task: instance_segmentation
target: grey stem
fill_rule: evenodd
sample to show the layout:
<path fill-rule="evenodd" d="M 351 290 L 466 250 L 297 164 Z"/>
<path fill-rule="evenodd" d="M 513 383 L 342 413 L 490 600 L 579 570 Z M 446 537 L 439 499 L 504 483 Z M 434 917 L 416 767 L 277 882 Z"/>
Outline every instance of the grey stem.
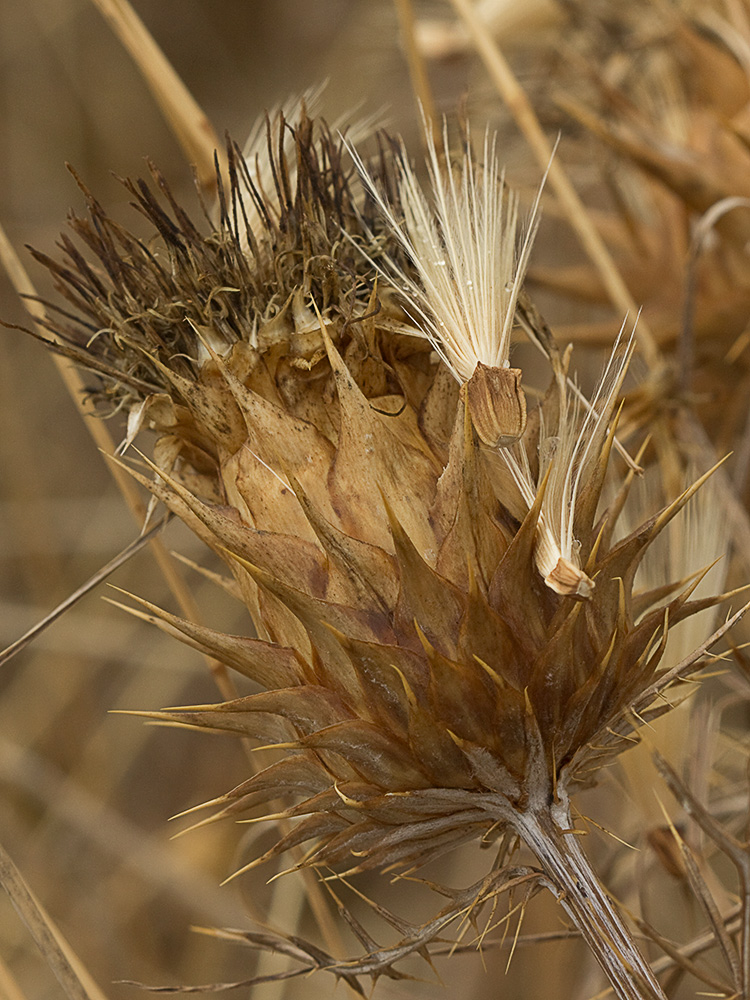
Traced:
<path fill-rule="evenodd" d="M 515 830 L 533 852 L 551 882 L 551 887 L 561 905 L 582 935 L 610 982 L 616 996 L 622 1000 L 667 1000 L 665 995 L 649 964 L 638 949 L 631 932 L 604 889 L 580 845 L 580 835 L 565 832 L 572 828 L 568 802 L 558 802 L 526 812 L 517 812 L 513 818 Z"/>

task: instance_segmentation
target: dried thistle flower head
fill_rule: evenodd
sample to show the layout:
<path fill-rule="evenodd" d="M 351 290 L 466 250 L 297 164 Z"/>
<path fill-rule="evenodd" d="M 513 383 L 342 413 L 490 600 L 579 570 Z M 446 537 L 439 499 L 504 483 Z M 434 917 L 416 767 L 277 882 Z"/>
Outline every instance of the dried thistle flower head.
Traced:
<path fill-rule="evenodd" d="M 482 438 L 471 396 L 457 385 L 503 369 L 525 254 L 515 264 L 515 206 L 503 228 L 501 185 L 488 139 L 482 172 L 467 155 L 459 172 L 442 173 L 434 148 L 430 157 L 436 208 L 418 188 L 403 153 L 380 157 L 377 185 L 400 194 L 407 221 L 403 232 L 390 202 L 365 197 L 360 174 L 342 168 L 345 146 L 303 115 L 291 128 L 281 117 L 270 129 L 269 149 L 283 150 L 283 135 L 294 135 L 295 184 L 284 152 L 272 153 L 273 196 L 259 190 L 233 149 L 219 227 L 203 236 L 155 173 L 169 212 L 144 183 L 129 187 L 162 240 L 159 255 L 117 226 L 90 195 L 91 222 L 73 220 L 74 228 L 99 260 L 93 266 L 65 239 L 65 264 L 45 260 L 80 320 L 54 323 L 70 354 L 103 376 L 102 398 L 124 406 L 159 434 L 150 478 L 132 473 L 226 561 L 254 621 L 257 637 L 224 635 L 142 602 L 153 621 L 251 679 L 263 690 L 232 702 L 167 710 L 159 719 L 235 733 L 278 748 L 280 759 L 219 799 L 214 817 L 239 817 L 260 801 L 289 797 L 294 827 L 254 865 L 306 843 L 302 864 L 346 870 L 402 870 L 423 864 L 461 841 L 516 832 L 527 842 L 623 996 L 636 997 L 644 979 L 660 991 L 568 830 L 568 794 L 594 778 L 603 761 L 627 747 L 633 707 L 647 718 L 659 688 L 671 677 L 663 656 L 669 627 L 713 601 L 690 602 L 690 586 L 673 597 L 634 595 L 633 581 L 643 553 L 698 485 L 616 543 L 612 531 L 628 485 L 603 515 L 599 508 L 614 437 L 613 410 L 631 349 L 619 350 L 585 414 L 570 400 L 565 363 L 510 451 Z M 378 243 L 380 275 L 356 245 Z M 261 225 L 248 227 L 245 200 L 254 203 Z M 400 303 L 404 286 L 411 297 L 410 327 Z M 497 891 L 487 882 L 477 896 Z"/>

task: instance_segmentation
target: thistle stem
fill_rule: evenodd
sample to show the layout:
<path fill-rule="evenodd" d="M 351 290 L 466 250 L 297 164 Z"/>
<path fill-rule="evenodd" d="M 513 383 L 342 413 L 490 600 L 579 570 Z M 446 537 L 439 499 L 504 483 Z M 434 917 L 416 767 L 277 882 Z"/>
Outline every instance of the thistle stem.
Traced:
<path fill-rule="evenodd" d="M 565 832 L 573 828 L 567 803 L 554 803 L 550 806 L 515 815 L 514 824 L 518 833 L 533 852 L 551 882 L 550 888 L 585 940 L 610 982 L 616 996 L 622 1000 L 666 1000 L 665 994 L 648 963 L 638 949 L 630 930 L 606 893 L 580 845 L 578 835 Z"/>

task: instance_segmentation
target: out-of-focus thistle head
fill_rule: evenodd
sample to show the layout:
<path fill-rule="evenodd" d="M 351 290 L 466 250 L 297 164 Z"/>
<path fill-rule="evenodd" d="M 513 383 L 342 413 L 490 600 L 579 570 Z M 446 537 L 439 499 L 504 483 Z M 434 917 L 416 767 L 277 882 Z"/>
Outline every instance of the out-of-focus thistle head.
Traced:
<path fill-rule="evenodd" d="M 694 338 L 692 362 L 704 377 L 701 390 L 720 400 L 727 383 L 746 363 L 734 364 L 746 348 L 745 332 L 750 314 L 750 287 L 746 262 L 750 223 L 750 175 L 747 54 L 750 37 L 747 19 L 728 12 L 723 4 L 710 2 L 698 5 L 677 5 L 666 22 L 652 5 L 572 4 L 569 11 L 584 31 L 572 31 L 589 71 L 580 73 L 581 62 L 573 60 L 574 74 L 558 83 L 558 102 L 593 136 L 613 152 L 588 151 L 587 156 L 607 165 L 603 180 L 612 193 L 611 207 L 599 220 L 624 279 L 662 348 L 670 350 L 685 337 L 686 320 Z M 590 266 L 564 265 L 540 269 L 533 277 L 552 288 L 585 301 L 606 301 L 606 292 Z M 588 321 L 570 332 L 588 343 L 608 343 L 607 326 Z M 622 60 L 623 44 L 638 46 L 638 60 Z M 707 419 L 708 426 L 727 417 L 720 403 Z M 614 48 L 602 44 L 608 33 Z"/>
<path fill-rule="evenodd" d="M 648 593 L 634 593 L 634 576 L 646 548 L 695 488 L 618 542 L 612 531 L 632 473 L 621 469 L 622 487 L 608 509 L 600 503 L 614 441 L 614 409 L 631 350 L 619 342 L 592 401 L 581 403 L 568 380 L 568 358 L 551 351 L 551 387 L 526 417 L 520 371 L 509 368 L 510 334 L 529 243 L 518 250 L 516 201 L 504 190 L 492 140 L 454 166 L 430 150 L 428 194 L 419 186 L 404 151 L 383 141 L 364 178 L 342 140 L 303 114 L 291 125 L 280 118 L 267 127 L 263 178 L 231 147 L 215 223 L 194 224 L 154 171 L 159 197 L 144 183 L 128 185 L 138 207 L 157 231 L 153 243 L 140 242 L 112 220 L 89 194 L 90 219 L 71 223 L 95 262 L 90 264 L 66 236 L 62 264 L 44 258 L 69 304 L 52 322 L 70 354 L 102 376 L 101 401 L 129 410 L 129 439 L 141 425 L 157 431 L 152 477 L 132 473 L 227 562 L 255 624 L 257 638 L 218 633 L 141 602 L 157 624 L 254 681 L 262 690 L 232 702 L 168 710 L 160 718 L 250 737 L 281 750 L 278 761 L 219 799 L 219 815 L 240 816 L 260 800 L 289 796 L 296 823 L 266 857 L 309 843 L 304 863 L 356 869 L 407 868 L 440 854 L 455 843 L 512 825 L 514 815 L 541 808 L 593 777 L 603 760 L 627 747 L 633 709 L 646 717 L 671 663 L 663 659 L 668 628 L 711 602 L 692 602 L 686 581 Z M 497 422 L 515 414 L 512 431 Z"/>

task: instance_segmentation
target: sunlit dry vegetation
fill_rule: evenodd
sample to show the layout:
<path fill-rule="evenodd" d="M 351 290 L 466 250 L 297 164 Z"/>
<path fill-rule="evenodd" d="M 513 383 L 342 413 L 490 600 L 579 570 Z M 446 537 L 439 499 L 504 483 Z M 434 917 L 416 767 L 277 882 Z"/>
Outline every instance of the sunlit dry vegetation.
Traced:
<path fill-rule="evenodd" d="M 1 646 L 9 646 L 81 587 L 80 600 L 0 659 L 0 998 L 126 999 L 150 988 L 290 999 L 351 990 L 397 1000 L 454 990 L 469 998 L 750 996 L 750 862 L 747 779 L 749 664 L 743 615 L 750 573 L 748 359 L 750 344 L 750 10 L 745 0 L 634 3 L 494 0 L 153 4 L 98 0 L 7 0 L 0 11 L 2 294 Z"/>

